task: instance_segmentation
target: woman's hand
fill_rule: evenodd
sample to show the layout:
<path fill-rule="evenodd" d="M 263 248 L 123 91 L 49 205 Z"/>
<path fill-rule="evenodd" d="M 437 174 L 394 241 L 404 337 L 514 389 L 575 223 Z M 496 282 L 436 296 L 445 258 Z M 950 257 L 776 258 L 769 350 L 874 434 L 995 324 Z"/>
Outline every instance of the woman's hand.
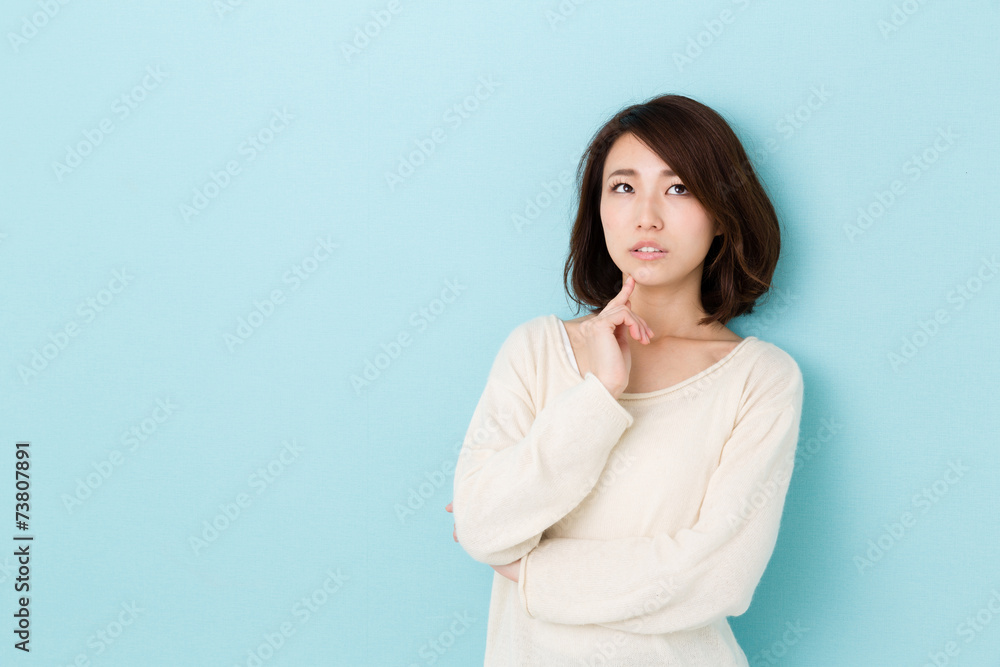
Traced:
<path fill-rule="evenodd" d="M 490 565 L 491 567 L 503 576 L 515 582 L 518 582 L 518 575 L 521 559 L 508 564 L 499 566 Z M 449 502 L 445 507 L 446 511 L 453 513 L 453 502 Z M 456 542 L 458 542 L 457 533 L 457 527 L 453 525 L 453 537 Z"/>
<path fill-rule="evenodd" d="M 506 578 L 516 583 L 519 581 L 518 577 L 520 566 L 521 558 L 516 561 L 505 565 L 490 565 L 494 570 Z"/>
<path fill-rule="evenodd" d="M 449 502 L 445 508 L 449 513 L 453 513 L 453 502 Z M 458 542 L 457 533 L 457 526 L 453 525 L 453 537 L 455 542 Z"/>
<path fill-rule="evenodd" d="M 606 306 L 601 312 L 594 317 L 580 323 L 579 332 L 584 339 L 593 374 L 602 382 L 611 394 L 617 398 L 627 388 L 631 367 L 631 356 L 627 338 L 628 334 L 645 344 L 649 343 L 654 334 L 644 320 L 631 311 L 630 297 L 635 285 L 635 280 L 630 274 L 623 284 L 623 288 Z"/>

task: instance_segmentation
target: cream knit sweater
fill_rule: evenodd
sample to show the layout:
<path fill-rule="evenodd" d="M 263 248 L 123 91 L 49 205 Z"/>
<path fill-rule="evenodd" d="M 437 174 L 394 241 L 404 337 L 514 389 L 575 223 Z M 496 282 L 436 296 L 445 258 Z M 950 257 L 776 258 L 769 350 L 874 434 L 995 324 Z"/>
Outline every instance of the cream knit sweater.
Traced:
<path fill-rule="evenodd" d="M 793 357 L 774 345 L 749 335 L 718 363 L 677 384 L 651 392 L 621 394 L 616 400 L 592 372 L 581 378 L 563 346 L 558 317 L 544 314 L 515 327 L 500 347 L 467 431 L 455 470 L 453 511 L 459 543 L 474 560 L 496 566 L 521 559 L 517 584 L 493 571 L 484 667 L 549 667 L 597 665 L 745 666 L 749 664 L 726 619 L 745 613 L 774 548 L 795 456 L 803 396 L 803 377 Z"/>

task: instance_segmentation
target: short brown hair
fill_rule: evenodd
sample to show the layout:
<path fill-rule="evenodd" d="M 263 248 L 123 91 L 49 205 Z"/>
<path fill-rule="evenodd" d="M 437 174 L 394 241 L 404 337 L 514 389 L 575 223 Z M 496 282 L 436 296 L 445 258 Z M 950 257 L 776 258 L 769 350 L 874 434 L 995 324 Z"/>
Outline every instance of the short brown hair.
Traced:
<path fill-rule="evenodd" d="M 592 314 L 601 311 L 622 288 L 622 274 L 609 255 L 600 218 L 603 172 L 608 153 L 616 140 L 625 133 L 632 133 L 673 169 L 690 193 L 700 202 L 711 218 L 719 223 L 721 235 L 714 238 L 706 256 L 701 288 L 702 306 L 708 314 L 698 324 L 727 323 L 731 318 L 751 312 L 758 299 L 768 291 L 780 252 L 780 230 L 776 212 L 736 134 L 722 116 L 702 103 L 681 95 L 665 95 L 622 109 L 596 132 L 580 161 L 577 171 L 578 209 L 570 240 L 570 247 L 564 270 L 564 288 L 578 306 L 588 306 Z"/>

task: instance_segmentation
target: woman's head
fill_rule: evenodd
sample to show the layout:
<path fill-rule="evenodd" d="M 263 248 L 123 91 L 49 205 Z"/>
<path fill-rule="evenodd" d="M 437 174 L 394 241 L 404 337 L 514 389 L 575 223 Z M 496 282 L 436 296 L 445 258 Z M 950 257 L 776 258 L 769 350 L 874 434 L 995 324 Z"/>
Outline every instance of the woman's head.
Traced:
<path fill-rule="evenodd" d="M 634 275 L 638 286 L 676 285 L 698 279 L 702 306 L 707 315 L 699 324 L 724 323 L 741 314 L 751 312 L 756 301 L 768 290 L 781 248 L 777 216 L 738 138 L 723 118 L 709 107 L 684 96 L 668 95 L 622 109 L 597 132 L 584 153 L 578 169 L 579 205 L 563 276 L 568 292 L 571 281 L 574 301 L 598 312 L 622 288 L 622 273 Z M 629 252 L 637 242 L 649 239 L 668 251 L 661 259 L 643 260 Z"/>

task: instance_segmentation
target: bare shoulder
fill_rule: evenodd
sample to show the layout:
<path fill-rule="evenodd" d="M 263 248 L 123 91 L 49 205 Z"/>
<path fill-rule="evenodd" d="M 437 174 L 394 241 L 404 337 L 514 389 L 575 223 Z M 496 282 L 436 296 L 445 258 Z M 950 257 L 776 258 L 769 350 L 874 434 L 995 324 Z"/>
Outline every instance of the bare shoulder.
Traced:
<path fill-rule="evenodd" d="M 578 326 L 585 321 L 593 319 L 597 315 L 591 314 L 586 315 L 569 320 L 563 320 L 563 324 L 566 326 L 567 330 L 571 330 L 575 331 Z"/>

